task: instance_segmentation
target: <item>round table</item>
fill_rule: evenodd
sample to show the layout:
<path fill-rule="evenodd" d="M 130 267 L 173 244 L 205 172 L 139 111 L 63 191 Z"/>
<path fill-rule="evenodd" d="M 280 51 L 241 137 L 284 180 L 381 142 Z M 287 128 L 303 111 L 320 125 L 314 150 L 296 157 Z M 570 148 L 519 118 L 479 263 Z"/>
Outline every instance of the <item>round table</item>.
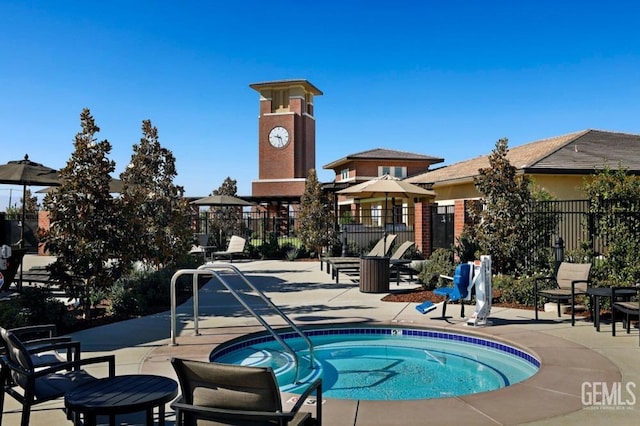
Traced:
<path fill-rule="evenodd" d="M 65 407 L 74 414 L 74 424 L 79 425 L 79 414 L 83 414 L 85 425 L 92 426 L 96 424 L 96 416 L 101 415 L 109 415 L 110 426 L 115 424 L 115 415 L 142 411 L 146 411 L 146 425 L 153 425 L 153 409 L 158 406 L 159 412 L 159 424 L 164 426 L 165 404 L 177 396 L 178 388 L 176 381 L 166 377 L 151 375 L 123 375 L 104 378 L 76 387 L 65 395 Z"/>

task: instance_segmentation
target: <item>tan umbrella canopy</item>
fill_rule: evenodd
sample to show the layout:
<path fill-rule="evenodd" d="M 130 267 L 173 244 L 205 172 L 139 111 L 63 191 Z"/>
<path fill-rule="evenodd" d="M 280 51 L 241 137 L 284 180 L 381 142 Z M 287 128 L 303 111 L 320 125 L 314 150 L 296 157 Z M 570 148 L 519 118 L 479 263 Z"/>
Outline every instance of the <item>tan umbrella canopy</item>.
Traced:
<path fill-rule="evenodd" d="M 213 195 L 206 197 L 202 198 L 192 201 L 191 204 L 201 206 L 251 206 L 255 204 L 253 203 L 233 196 L 225 195 Z"/>
<path fill-rule="evenodd" d="M 365 198 L 386 197 L 411 198 L 427 197 L 425 196 L 435 197 L 435 192 L 385 174 L 385 175 L 350 187 L 336 192 L 342 195 L 349 195 L 359 199 Z"/>
<path fill-rule="evenodd" d="M 57 170 L 45 166 L 39 163 L 32 162 L 26 154 L 23 160 L 10 161 L 4 165 L 0 165 L 0 184 L 23 185 L 22 221 L 20 245 L 20 249 L 24 247 L 24 228 L 25 218 L 26 186 L 54 186 L 60 184 L 60 178 Z"/>
<path fill-rule="evenodd" d="M 352 196 L 357 199 L 365 199 L 370 198 L 385 197 L 385 216 L 387 209 L 387 202 L 389 197 L 396 198 L 410 198 L 435 197 L 435 192 L 385 174 L 385 175 L 350 187 L 336 192 L 338 194 Z M 386 249 L 386 232 L 385 230 L 385 251 Z"/>

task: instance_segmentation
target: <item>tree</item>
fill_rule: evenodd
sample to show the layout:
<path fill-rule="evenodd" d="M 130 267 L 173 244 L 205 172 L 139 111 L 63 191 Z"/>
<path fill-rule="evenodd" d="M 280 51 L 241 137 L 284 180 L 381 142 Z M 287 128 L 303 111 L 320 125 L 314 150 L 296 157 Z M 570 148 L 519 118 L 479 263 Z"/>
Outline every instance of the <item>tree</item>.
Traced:
<path fill-rule="evenodd" d="M 495 272 L 502 273 L 513 273 L 524 266 L 528 246 L 526 237 L 530 231 L 528 222 L 527 209 L 533 199 L 529 189 L 530 181 L 528 177 L 523 175 L 517 176 L 515 167 L 511 165 L 507 158 L 508 148 L 508 140 L 504 138 L 497 141 L 494 149 L 489 157 L 489 168 L 479 169 L 479 175 L 473 180 L 477 189 L 482 195 L 482 207 L 473 212 L 477 222 L 469 232 L 474 233 L 485 253 L 489 253 L 492 257 L 492 266 Z"/>
<path fill-rule="evenodd" d="M 84 288 L 80 289 L 68 282 L 69 290 L 73 296 L 79 297 L 84 301 L 85 315 L 90 317 L 89 295 L 92 290 L 110 286 L 119 273 L 119 264 L 108 261 L 118 249 L 118 218 L 113 199 L 109 192 L 110 173 L 114 171 L 115 163 L 108 158 L 112 145 L 106 140 L 97 142 L 96 135 L 100 130 L 89 110 L 84 108 L 80 116 L 81 130 L 75 137 L 74 145 L 75 149 L 66 165 L 60 172 L 62 184 L 54 191 L 44 197 L 44 206 L 50 216 L 50 228 L 41 234 L 41 239 L 51 254 L 57 257 L 51 268 L 53 273 L 62 274 L 67 273 L 84 283 Z"/>
<path fill-rule="evenodd" d="M 186 253 L 192 242 L 192 232 L 191 225 L 192 211 L 184 196 L 184 189 L 172 183 L 177 175 L 174 156 L 171 151 L 160 146 L 157 128 L 153 126 L 150 120 L 143 120 L 142 125 L 142 137 L 139 144 L 134 144 L 131 160 L 125 171 L 120 176 L 123 182 L 123 191 L 118 201 L 121 213 L 126 220 L 123 256 L 128 261 L 138 260 L 158 268 L 166 266 Z"/>
<path fill-rule="evenodd" d="M 25 189 L 26 200 L 26 204 L 24 198 L 20 198 L 21 205 L 7 206 L 6 211 L 6 218 L 10 220 L 21 220 L 22 216 L 22 208 L 24 203 L 24 210 L 27 217 L 35 216 L 38 211 L 37 197 L 32 195 L 30 189 Z"/>
<path fill-rule="evenodd" d="M 640 250 L 640 188 L 640 178 L 629 173 L 627 169 L 620 165 L 617 170 L 612 170 L 606 163 L 603 169 L 590 178 L 585 178 L 582 188 L 590 201 L 590 212 L 595 219 L 593 222 L 595 235 L 607 243 L 605 255 L 606 262 L 599 264 L 596 273 L 603 279 L 611 283 L 634 283 L 640 280 L 640 267 L 637 261 L 637 255 Z"/>
<path fill-rule="evenodd" d="M 298 226 L 298 235 L 302 243 L 310 252 L 314 252 L 319 258 L 322 247 L 327 245 L 333 241 L 334 235 L 334 230 L 333 225 L 334 221 L 333 214 L 330 208 L 317 177 L 315 169 L 310 169 L 305 186 L 305 191 L 301 198 Z"/>
<path fill-rule="evenodd" d="M 210 237 L 214 239 L 213 244 L 221 249 L 226 247 L 228 238 L 234 234 L 243 234 L 242 223 L 242 208 L 238 206 L 223 206 L 219 205 L 210 207 L 208 221 L 209 221 Z M 211 195 L 220 195 L 237 196 L 237 181 L 227 177 L 218 189 L 212 191 Z"/>

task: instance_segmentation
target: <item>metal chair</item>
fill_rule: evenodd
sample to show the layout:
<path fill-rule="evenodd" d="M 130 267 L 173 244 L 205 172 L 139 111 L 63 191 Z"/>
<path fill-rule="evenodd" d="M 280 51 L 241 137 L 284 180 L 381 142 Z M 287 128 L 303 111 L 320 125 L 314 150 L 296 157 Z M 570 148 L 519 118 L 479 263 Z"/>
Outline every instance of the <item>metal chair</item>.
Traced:
<path fill-rule="evenodd" d="M 83 359 L 79 359 L 79 342 L 55 341 L 49 344 L 41 341 L 35 346 L 31 340 L 28 347 L 11 331 L 3 329 L 1 334 L 8 352 L 1 358 L 0 382 L 3 388 L 0 394 L 0 424 L 2 420 L 5 393 L 10 395 L 23 405 L 22 411 L 21 426 L 28 426 L 32 406 L 44 402 L 60 398 L 68 391 L 80 385 L 96 379 L 81 368 L 82 366 L 100 363 L 108 363 L 109 376 L 115 376 L 115 359 L 113 355 Z M 78 348 L 78 357 L 71 361 L 58 362 L 45 366 L 34 364 L 34 356 L 51 351 L 67 351 L 71 346 L 74 350 Z"/>
<path fill-rule="evenodd" d="M 284 412 L 275 374 L 271 368 L 233 365 L 208 362 L 195 361 L 173 358 L 171 362 L 177 374 L 183 394 L 171 406 L 176 412 L 176 425 L 252 425 L 297 425 L 322 424 L 322 401 L 321 378 L 315 381 L 301 394 L 290 412 Z M 298 411 L 313 391 L 316 391 L 316 418 L 312 418 L 310 413 Z"/>
<path fill-rule="evenodd" d="M 625 319 L 624 323 L 627 334 L 630 334 L 631 326 L 630 316 L 636 316 L 640 319 L 640 300 L 635 300 L 617 301 L 616 290 L 624 288 L 628 289 L 630 287 L 616 287 L 612 289 L 612 307 L 611 311 L 612 332 L 612 336 L 616 336 L 616 323 L 615 318 L 616 310 L 625 314 Z M 640 287 L 636 287 L 636 291 L 640 291 Z"/>
<path fill-rule="evenodd" d="M 538 298 L 540 297 L 549 299 L 555 301 L 557 304 L 558 317 L 561 317 L 560 301 L 569 301 L 571 305 L 571 325 L 575 326 L 575 297 L 579 295 L 585 295 L 591 282 L 589 278 L 590 275 L 591 263 L 574 263 L 562 262 L 559 266 L 558 270 L 555 276 L 547 277 L 540 277 L 534 280 L 534 298 L 535 320 L 538 321 Z M 539 286 L 541 281 L 551 282 L 552 288 L 541 289 Z"/>

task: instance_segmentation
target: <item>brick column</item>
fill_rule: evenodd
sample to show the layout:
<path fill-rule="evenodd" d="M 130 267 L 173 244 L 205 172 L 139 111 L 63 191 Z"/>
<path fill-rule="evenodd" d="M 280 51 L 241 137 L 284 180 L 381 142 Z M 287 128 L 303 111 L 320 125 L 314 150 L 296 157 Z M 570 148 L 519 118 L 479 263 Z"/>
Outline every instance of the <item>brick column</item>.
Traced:
<path fill-rule="evenodd" d="M 463 230 L 466 223 L 466 212 L 467 200 L 455 200 L 454 205 L 454 245 L 456 243 Z"/>
<path fill-rule="evenodd" d="M 429 257 L 432 251 L 431 240 L 431 209 L 432 203 L 428 202 L 416 202 L 414 205 L 414 237 L 417 249 L 427 258 Z"/>

